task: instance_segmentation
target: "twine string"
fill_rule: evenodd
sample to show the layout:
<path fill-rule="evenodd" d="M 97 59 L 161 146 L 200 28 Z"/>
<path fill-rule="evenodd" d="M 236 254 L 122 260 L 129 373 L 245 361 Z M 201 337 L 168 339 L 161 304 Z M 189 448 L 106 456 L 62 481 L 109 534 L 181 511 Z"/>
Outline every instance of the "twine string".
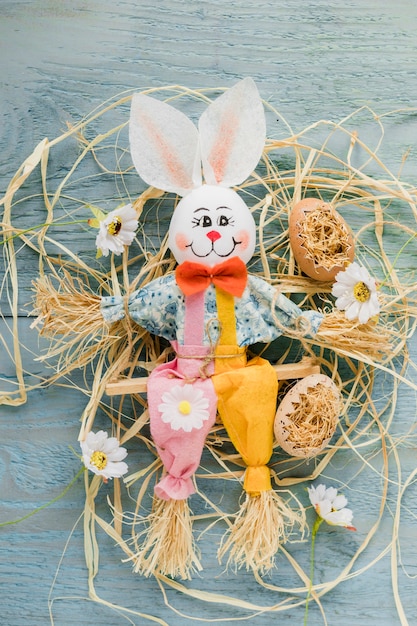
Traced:
<path fill-rule="evenodd" d="M 216 351 L 219 345 L 222 332 L 222 322 L 217 318 L 214 317 L 209 319 L 205 326 L 205 331 L 209 341 L 209 349 L 207 353 L 199 355 L 195 354 L 191 355 L 182 353 L 174 350 L 176 357 L 180 359 L 197 360 L 202 361 L 202 364 L 199 369 L 199 377 L 204 379 L 213 376 L 206 370 L 215 359 L 232 359 L 240 356 L 238 353 L 220 354 Z M 216 339 L 213 338 L 213 328 L 215 328 L 216 334 Z M 197 377 L 193 379 L 191 380 L 196 380 Z"/>

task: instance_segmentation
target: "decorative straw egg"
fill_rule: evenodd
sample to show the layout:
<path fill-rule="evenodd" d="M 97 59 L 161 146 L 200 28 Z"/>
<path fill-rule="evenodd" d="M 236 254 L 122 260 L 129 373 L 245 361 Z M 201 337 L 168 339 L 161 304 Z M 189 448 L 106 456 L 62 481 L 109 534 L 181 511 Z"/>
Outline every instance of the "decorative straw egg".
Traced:
<path fill-rule="evenodd" d="M 329 204 L 315 198 L 306 198 L 295 205 L 290 214 L 289 221 L 289 240 L 295 258 L 301 270 L 309 277 L 321 281 L 333 281 L 338 272 L 344 270 L 347 264 L 354 260 L 354 245 L 352 233 L 342 216 Z"/>
<path fill-rule="evenodd" d="M 323 374 L 312 374 L 298 381 L 284 397 L 277 409 L 274 426 L 275 438 L 282 449 L 292 456 L 296 457 L 309 458 L 315 456 L 327 445 L 335 431 L 342 408 L 341 393 L 331 378 Z"/>

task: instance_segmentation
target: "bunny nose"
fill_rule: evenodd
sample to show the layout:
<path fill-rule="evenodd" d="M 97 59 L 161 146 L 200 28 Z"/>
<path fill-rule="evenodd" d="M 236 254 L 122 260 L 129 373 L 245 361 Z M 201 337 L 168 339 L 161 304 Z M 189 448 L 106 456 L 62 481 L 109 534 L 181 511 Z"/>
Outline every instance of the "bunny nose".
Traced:
<path fill-rule="evenodd" d="M 207 237 L 214 243 L 216 241 L 220 238 L 221 238 L 221 234 L 218 232 L 214 230 L 211 230 L 211 231 L 207 233 Z"/>

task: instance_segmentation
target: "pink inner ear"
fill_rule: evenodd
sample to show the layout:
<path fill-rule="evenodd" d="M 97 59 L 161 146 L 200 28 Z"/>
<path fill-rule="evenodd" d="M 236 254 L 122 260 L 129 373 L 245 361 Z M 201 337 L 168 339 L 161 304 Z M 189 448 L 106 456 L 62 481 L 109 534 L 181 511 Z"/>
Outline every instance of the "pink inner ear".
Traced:
<path fill-rule="evenodd" d="M 178 233 L 175 237 L 175 242 L 179 250 L 183 251 L 187 248 L 188 242 L 187 236 L 181 233 Z"/>
<path fill-rule="evenodd" d="M 233 111 L 228 111 L 224 117 L 218 133 L 218 139 L 213 145 L 208 160 L 213 170 L 216 181 L 219 185 L 224 178 L 227 167 L 230 160 L 230 155 L 234 144 L 234 140 L 239 126 L 239 120 Z"/>
<path fill-rule="evenodd" d="M 145 112 L 141 111 L 140 114 L 143 120 L 144 127 L 146 128 L 151 138 L 153 145 L 158 152 L 161 158 L 161 160 L 165 165 L 166 169 L 171 181 L 178 187 L 189 189 L 192 187 L 192 183 L 182 163 L 172 147 L 167 142 L 152 120 Z"/>

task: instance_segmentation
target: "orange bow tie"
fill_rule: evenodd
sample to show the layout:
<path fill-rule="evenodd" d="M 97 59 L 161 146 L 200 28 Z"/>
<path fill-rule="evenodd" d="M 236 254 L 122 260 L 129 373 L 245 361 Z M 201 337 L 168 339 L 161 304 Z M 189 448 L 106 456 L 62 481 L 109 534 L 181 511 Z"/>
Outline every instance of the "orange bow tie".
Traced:
<path fill-rule="evenodd" d="M 176 280 L 178 285 L 185 295 L 191 295 L 204 290 L 212 283 L 217 287 L 237 297 L 241 297 L 245 288 L 247 281 L 247 271 L 246 266 L 240 258 L 236 257 L 232 258 L 212 267 L 209 267 L 202 264 L 189 261 L 185 261 L 176 268 Z"/>

